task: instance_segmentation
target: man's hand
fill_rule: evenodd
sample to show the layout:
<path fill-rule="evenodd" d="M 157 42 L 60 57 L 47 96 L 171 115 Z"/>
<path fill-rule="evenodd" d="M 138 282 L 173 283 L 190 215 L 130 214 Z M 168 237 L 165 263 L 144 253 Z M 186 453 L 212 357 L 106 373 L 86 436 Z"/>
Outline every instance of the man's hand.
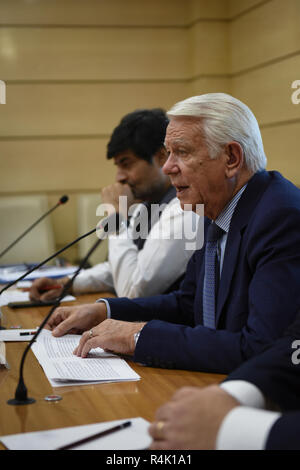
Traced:
<path fill-rule="evenodd" d="M 89 329 L 94 327 L 107 318 L 107 310 L 104 302 L 98 302 L 100 303 L 87 304 L 71 307 L 60 307 L 55 310 L 45 326 L 46 329 L 52 330 L 53 336 L 59 337 L 69 333 L 70 334 L 80 334 Z"/>
<path fill-rule="evenodd" d="M 119 183 L 115 183 L 111 185 L 103 188 L 101 192 L 101 199 L 102 203 L 114 206 L 115 211 L 121 214 L 126 219 L 128 214 L 123 212 L 122 207 L 119 207 L 119 196 L 127 196 L 127 210 L 133 204 L 134 198 L 133 194 L 129 185 Z"/>
<path fill-rule="evenodd" d="M 134 334 L 140 331 L 145 324 L 146 323 L 138 323 L 128 322 L 110 319 L 106 319 L 105 321 L 91 330 L 83 334 L 77 347 L 74 352 L 77 356 L 87 357 L 89 351 L 94 348 L 100 347 L 103 349 L 122 354 L 133 355 L 135 350 Z"/>
<path fill-rule="evenodd" d="M 195 449 L 204 450 L 210 450 L 215 449 L 216 439 L 219 428 L 224 418 L 231 409 L 241 404 L 219 387 L 215 385 L 203 388 L 193 387 L 185 387 L 177 391 L 174 395 L 171 400 L 157 410 L 154 422 L 150 425 L 149 432 L 153 439 L 150 449 L 155 450 L 186 449 L 191 450 Z"/>
<path fill-rule="evenodd" d="M 46 301 L 57 298 L 62 292 L 64 286 L 69 280 L 68 276 L 60 279 L 53 279 L 44 277 L 37 279 L 33 282 L 29 292 L 29 299 L 36 301 Z"/>

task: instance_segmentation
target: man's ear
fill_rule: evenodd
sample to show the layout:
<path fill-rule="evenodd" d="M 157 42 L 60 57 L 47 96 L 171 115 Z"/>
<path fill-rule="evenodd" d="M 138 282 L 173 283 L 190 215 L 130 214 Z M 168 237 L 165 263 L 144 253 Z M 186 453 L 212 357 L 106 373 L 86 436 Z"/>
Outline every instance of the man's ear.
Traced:
<path fill-rule="evenodd" d="M 227 156 L 226 163 L 226 174 L 228 178 L 235 176 L 237 172 L 241 170 L 244 164 L 244 154 L 242 146 L 237 142 L 233 141 L 226 144 L 226 146 L 225 151 Z"/>
<path fill-rule="evenodd" d="M 160 167 L 164 167 L 163 166 L 167 160 L 168 156 L 165 147 L 161 147 L 155 154 L 153 157 L 153 161 Z"/>

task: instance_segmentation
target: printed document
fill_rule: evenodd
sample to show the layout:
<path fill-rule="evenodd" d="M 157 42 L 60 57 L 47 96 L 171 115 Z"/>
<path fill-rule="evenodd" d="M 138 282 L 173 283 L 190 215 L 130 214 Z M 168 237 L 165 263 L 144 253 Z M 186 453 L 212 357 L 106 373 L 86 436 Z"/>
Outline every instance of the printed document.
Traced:
<path fill-rule="evenodd" d="M 52 333 L 48 330 L 43 330 L 38 337 L 36 342 L 32 345 L 32 349 L 43 369 L 49 381 L 53 387 L 72 385 L 77 385 L 89 383 L 112 382 L 139 380 L 140 376 L 128 365 L 126 361 L 111 353 L 107 352 L 100 348 L 96 348 L 91 350 L 87 358 L 81 358 L 74 355 L 73 352 L 78 345 L 81 337 L 80 335 L 67 335 L 57 338 L 52 336 Z"/>

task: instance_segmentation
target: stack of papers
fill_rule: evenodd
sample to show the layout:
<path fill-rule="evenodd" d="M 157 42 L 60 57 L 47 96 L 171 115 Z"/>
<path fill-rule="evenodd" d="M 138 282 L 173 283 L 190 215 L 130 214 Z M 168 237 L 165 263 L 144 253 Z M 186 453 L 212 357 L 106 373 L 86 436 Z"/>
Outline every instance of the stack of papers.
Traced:
<path fill-rule="evenodd" d="M 98 348 L 91 350 L 87 358 L 76 357 L 73 352 L 78 345 L 81 337 L 80 335 L 67 335 L 57 338 L 52 336 L 52 333 L 48 330 L 43 330 L 38 337 L 36 342 L 32 345 L 32 349 L 43 369 L 51 385 L 54 387 L 92 383 L 131 381 L 139 380 L 140 376 L 126 363 L 126 361 L 111 353 L 106 352 L 102 349 Z"/>
<path fill-rule="evenodd" d="M 4 366 L 7 367 L 8 365 L 6 360 L 5 343 L 1 341 L 0 342 L 0 366 Z"/>
<path fill-rule="evenodd" d="M 33 280 L 42 277 L 54 278 L 58 278 L 73 274 L 78 268 L 78 266 L 65 267 L 54 267 L 49 266 L 38 269 L 25 277 L 24 279 L 29 280 Z M 14 281 L 20 277 L 25 274 L 28 269 L 22 270 L 16 270 L 9 268 L 0 268 L 0 283 L 9 283 Z"/>
<path fill-rule="evenodd" d="M 1 442 L 9 449 L 14 450 L 53 450 L 97 433 L 108 429 L 124 422 L 124 420 L 118 420 L 114 421 L 66 428 L 37 432 L 23 433 L 5 436 L 0 437 Z M 111 434 L 98 438 L 74 448 L 81 450 L 136 450 L 147 449 L 151 443 L 151 439 L 148 433 L 148 428 L 150 423 L 139 417 L 130 419 L 131 426 Z"/>
<path fill-rule="evenodd" d="M 9 329 L 1 330 L 0 333 L 0 341 L 7 342 L 16 342 L 25 341 L 30 342 L 33 337 L 35 333 L 37 330 L 33 328 L 34 329 Z"/>
<path fill-rule="evenodd" d="M 29 292 L 25 292 L 17 290 L 18 289 L 8 289 L 7 291 L 3 292 L 0 296 L 0 307 L 12 302 L 27 302 L 30 300 L 29 296 Z M 74 296 L 70 295 L 66 295 L 62 300 L 63 301 L 71 301 L 76 300 Z"/>

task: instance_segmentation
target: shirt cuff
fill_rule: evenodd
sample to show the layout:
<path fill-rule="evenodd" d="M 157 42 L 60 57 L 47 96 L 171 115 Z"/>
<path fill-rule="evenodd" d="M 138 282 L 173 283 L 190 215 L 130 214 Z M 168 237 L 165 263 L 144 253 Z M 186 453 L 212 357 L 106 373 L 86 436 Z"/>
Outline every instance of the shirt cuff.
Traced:
<path fill-rule="evenodd" d="M 229 380 L 219 385 L 224 390 L 243 405 L 255 408 L 261 409 L 265 408 L 265 398 L 261 392 L 256 386 L 249 382 L 241 380 Z"/>
<path fill-rule="evenodd" d="M 226 415 L 219 429 L 216 440 L 216 450 L 263 450 L 265 448 L 269 433 L 272 427 L 281 415 L 280 413 L 263 410 L 259 410 L 248 407 L 241 406 L 233 409 Z"/>
<path fill-rule="evenodd" d="M 111 311 L 109 303 L 106 299 L 102 298 L 96 300 L 96 303 L 104 302 L 106 304 L 107 312 L 107 318 L 110 319 L 111 317 Z"/>

